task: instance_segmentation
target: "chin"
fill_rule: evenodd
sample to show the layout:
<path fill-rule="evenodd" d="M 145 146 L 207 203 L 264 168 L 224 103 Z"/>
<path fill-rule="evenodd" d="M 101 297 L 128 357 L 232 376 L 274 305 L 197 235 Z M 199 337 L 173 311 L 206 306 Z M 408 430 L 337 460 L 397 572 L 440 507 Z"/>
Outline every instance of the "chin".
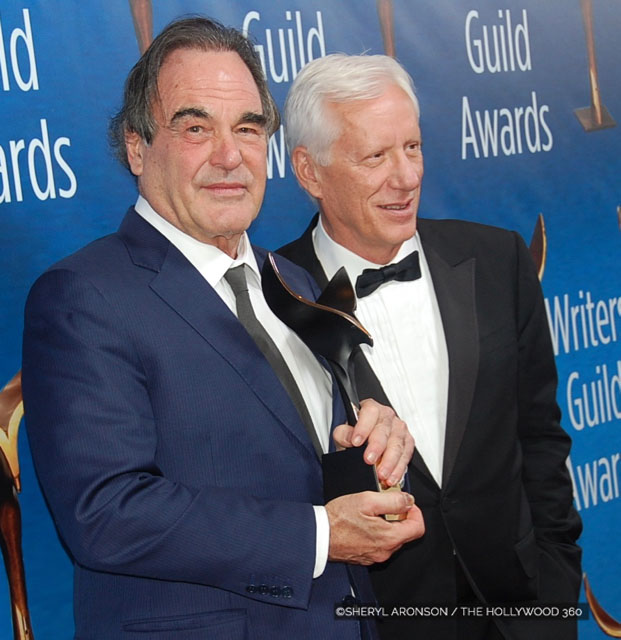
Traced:
<path fill-rule="evenodd" d="M 408 240 L 413 237 L 416 231 L 416 224 L 413 222 L 406 225 L 402 226 L 398 229 L 386 239 L 389 244 L 393 246 L 400 246 L 404 242 Z"/>

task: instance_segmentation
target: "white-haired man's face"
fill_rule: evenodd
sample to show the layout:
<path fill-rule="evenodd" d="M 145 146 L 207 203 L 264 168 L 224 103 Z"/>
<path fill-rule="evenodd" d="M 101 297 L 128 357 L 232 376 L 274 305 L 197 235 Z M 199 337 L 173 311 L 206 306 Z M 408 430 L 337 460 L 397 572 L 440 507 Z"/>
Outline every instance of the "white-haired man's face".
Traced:
<path fill-rule="evenodd" d="M 329 108 L 340 126 L 340 135 L 330 148 L 330 157 L 328 166 L 317 165 L 304 148 L 298 147 L 291 155 L 300 184 L 319 202 L 322 219 L 327 232 L 335 241 L 353 252 L 375 263 L 384 264 L 392 259 L 403 242 L 414 235 L 423 173 L 423 160 L 418 116 L 410 97 L 397 85 L 390 85 L 379 98 L 349 103 L 330 103 Z"/>

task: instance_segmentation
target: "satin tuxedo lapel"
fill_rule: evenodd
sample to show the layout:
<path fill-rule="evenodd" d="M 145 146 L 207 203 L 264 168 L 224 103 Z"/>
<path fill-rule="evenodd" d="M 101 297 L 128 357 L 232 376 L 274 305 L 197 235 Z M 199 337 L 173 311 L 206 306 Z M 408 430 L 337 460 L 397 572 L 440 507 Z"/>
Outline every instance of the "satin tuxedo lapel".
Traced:
<path fill-rule="evenodd" d="M 476 380 L 472 373 L 478 370 L 479 350 L 477 316 L 475 303 L 475 259 L 471 257 L 465 258 L 458 252 L 454 255 L 440 253 L 446 242 L 439 243 L 432 226 L 424 220 L 420 220 L 418 229 L 431 275 L 443 325 L 449 360 L 449 380 L 445 442 L 442 479 L 443 486 L 446 487 L 455 463 L 469 416 Z"/>
<path fill-rule="evenodd" d="M 137 267 L 149 269 L 156 273 L 149 287 L 163 300 L 208 343 L 226 361 L 231 365 L 264 405 L 276 416 L 280 423 L 300 441 L 313 457 L 318 458 L 296 410 L 273 370 L 250 336 L 221 298 L 179 250 L 134 211 L 130 209 L 118 232 L 126 245 L 132 260 Z M 261 268 L 265 253 L 256 251 L 257 259 Z"/>

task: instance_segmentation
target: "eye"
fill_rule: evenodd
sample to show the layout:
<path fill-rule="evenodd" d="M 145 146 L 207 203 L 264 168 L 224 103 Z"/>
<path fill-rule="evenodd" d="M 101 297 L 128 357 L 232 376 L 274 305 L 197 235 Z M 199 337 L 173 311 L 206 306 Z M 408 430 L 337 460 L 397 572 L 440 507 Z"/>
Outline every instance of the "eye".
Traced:
<path fill-rule="evenodd" d="M 245 136 L 262 136 L 264 133 L 264 129 L 258 125 L 250 124 L 245 124 L 238 127 L 237 130 L 238 133 Z"/>
<path fill-rule="evenodd" d="M 413 154 L 418 153 L 421 151 L 421 143 L 417 141 L 415 142 L 411 142 L 406 145 L 406 151 Z"/>
<path fill-rule="evenodd" d="M 374 167 L 380 164 L 383 160 L 385 156 L 385 152 L 382 150 L 369 154 L 364 160 L 364 164 L 371 167 Z"/>
<path fill-rule="evenodd" d="M 183 130 L 183 136 L 190 141 L 200 141 L 207 137 L 209 132 L 208 128 L 202 124 L 195 123 L 186 125 Z"/>
<path fill-rule="evenodd" d="M 183 124 L 183 125 L 180 129 L 181 134 L 186 141 L 190 143 L 202 143 L 210 138 L 213 133 L 213 128 L 209 123 L 200 121 L 198 122 L 195 120 Z"/>

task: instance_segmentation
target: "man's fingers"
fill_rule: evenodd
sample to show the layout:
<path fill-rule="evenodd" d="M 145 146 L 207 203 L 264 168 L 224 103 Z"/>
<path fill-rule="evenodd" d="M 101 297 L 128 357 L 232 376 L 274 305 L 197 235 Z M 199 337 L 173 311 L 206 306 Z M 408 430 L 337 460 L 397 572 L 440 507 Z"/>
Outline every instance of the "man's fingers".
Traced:
<path fill-rule="evenodd" d="M 368 498 L 367 515 L 382 516 L 386 514 L 397 514 L 406 513 L 414 506 L 415 502 L 414 497 L 408 493 L 400 491 L 390 491 L 386 492 L 369 492 Z"/>
<path fill-rule="evenodd" d="M 359 446 L 366 441 L 371 433 L 375 433 L 375 430 L 379 428 L 385 430 L 386 441 L 387 440 L 389 429 L 389 425 L 384 424 L 387 419 L 382 413 L 383 408 L 393 411 L 371 399 L 362 400 L 358 416 L 358 420 L 354 428 L 352 436 L 352 442 L 353 446 Z M 383 450 L 383 446 L 375 455 L 379 456 Z"/>
<path fill-rule="evenodd" d="M 378 465 L 378 474 L 379 478 L 391 486 L 398 484 L 406 473 L 408 465 L 414 451 L 414 440 L 404 422 L 395 417 L 395 424 L 385 450 Z"/>
<path fill-rule="evenodd" d="M 366 399 L 362 401 L 357 424 L 353 427 L 346 425 L 340 425 L 333 431 L 333 438 L 338 448 L 348 448 L 352 446 L 361 446 L 366 440 L 367 444 L 364 451 L 364 460 L 369 464 L 375 464 L 379 462 L 377 470 L 379 479 L 390 486 L 398 484 L 406 472 L 408 464 L 414 451 L 414 441 L 407 428 L 406 424 L 398 418 L 392 408 L 382 405 L 371 399 Z"/>
<path fill-rule="evenodd" d="M 407 512 L 407 516 L 405 520 L 394 522 L 390 524 L 397 527 L 401 527 L 400 531 L 405 539 L 404 543 L 417 539 L 423 536 L 425 532 L 425 528 L 423 516 L 421 510 L 414 504 Z"/>
<path fill-rule="evenodd" d="M 421 511 L 413 503 L 413 497 L 409 494 L 395 491 L 386 493 L 372 492 L 365 492 L 338 497 L 325 505 L 330 525 L 330 540 L 329 559 L 364 565 L 384 561 L 405 543 L 420 537 L 424 532 L 424 525 Z M 381 516 L 386 513 L 408 513 L 403 521 L 388 523 Z"/>
<path fill-rule="evenodd" d="M 354 429 L 352 425 L 343 424 L 335 427 L 333 431 L 333 439 L 338 449 L 339 448 L 350 448 L 352 445 L 352 436 Z"/>

